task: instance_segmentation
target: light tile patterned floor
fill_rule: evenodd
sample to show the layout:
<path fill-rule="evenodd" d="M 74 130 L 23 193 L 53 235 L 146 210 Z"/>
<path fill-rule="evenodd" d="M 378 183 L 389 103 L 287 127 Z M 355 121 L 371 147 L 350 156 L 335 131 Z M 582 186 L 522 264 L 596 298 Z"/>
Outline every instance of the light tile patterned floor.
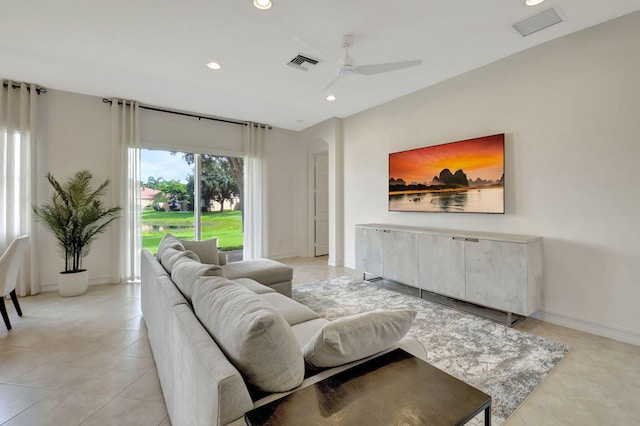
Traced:
<path fill-rule="evenodd" d="M 170 425 L 140 311 L 140 289 L 138 284 L 92 286 L 86 294 L 79 297 L 63 298 L 56 293 L 47 293 L 20 299 L 24 314 L 22 318 L 17 317 L 11 303 L 6 303 L 14 329 L 8 333 L 0 323 L 0 425 L 44 425 Z M 571 345 L 572 350 L 551 375 L 516 412 L 506 425 L 621 425 L 640 424 L 640 347 L 623 343 L 531 319 L 517 325 L 518 329 Z M 282 261 L 294 267 L 294 285 L 326 278 L 345 275 L 357 278 L 362 276 L 351 269 L 327 266 L 327 257 L 317 258 L 290 258 Z"/>
<path fill-rule="evenodd" d="M 20 299 L 24 316 L 19 318 L 8 304 L 13 330 L 8 332 L 3 328 L 0 332 L 0 425 L 158 425 L 168 418 L 140 310 L 139 284 L 113 285 L 92 286 L 86 294 L 79 297 L 63 298 L 56 293 L 47 293 Z"/>

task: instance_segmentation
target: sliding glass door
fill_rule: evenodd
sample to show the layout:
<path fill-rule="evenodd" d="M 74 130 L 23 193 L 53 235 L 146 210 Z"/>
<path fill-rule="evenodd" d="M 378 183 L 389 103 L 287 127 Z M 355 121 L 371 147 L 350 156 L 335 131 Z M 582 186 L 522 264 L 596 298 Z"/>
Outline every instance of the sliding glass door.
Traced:
<path fill-rule="evenodd" d="M 142 246 L 155 253 L 162 237 L 169 232 L 182 239 L 191 239 L 204 240 L 217 237 L 219 247 L 235 259 L 241 256 L 243 244 L 243 216 L 242 211 L 243 175 L 243 159 L 205 154 L 144 149 L 141 152 L 141 190 L 140 199 L 142 210 Z"/>

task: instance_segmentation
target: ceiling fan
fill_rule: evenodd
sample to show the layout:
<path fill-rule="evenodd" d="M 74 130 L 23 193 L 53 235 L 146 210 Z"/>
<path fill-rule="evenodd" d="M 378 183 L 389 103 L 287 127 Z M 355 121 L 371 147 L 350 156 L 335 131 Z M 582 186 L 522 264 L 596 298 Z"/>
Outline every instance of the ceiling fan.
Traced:
<path fill-rule="evenodd" d="M 349 48 L 354 44 L 354 36 L 350 34 L 345 34 L 341 40 L 341 45 L 345 50 L 345 54 L 338 62 L 338 75 L 322 90 L 325 91 L 330 88 L 342 78 L 357 75 L 362 75 L 366 76 L 384 73 L 403 69 L 416 66 L 422 64 L 422 59 L 414 60 L 408 60 L 396 62 L 364 65 L 356 66 L 354 58 L 349 55 Z"/>

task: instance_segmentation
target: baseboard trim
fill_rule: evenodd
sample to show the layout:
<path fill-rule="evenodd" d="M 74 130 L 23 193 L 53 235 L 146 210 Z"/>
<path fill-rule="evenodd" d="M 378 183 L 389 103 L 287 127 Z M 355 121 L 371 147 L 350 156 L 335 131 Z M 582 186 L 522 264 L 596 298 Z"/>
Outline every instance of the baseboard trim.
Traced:
<path fill-rule="evenodd" d="M 40 292 L 44 293 L 47 292 L 53 292 L 58 291 L 58 284 L 56 283 L 51 283 L 47 284 L 42 284 L 40 287 Z"/>
<path fill-rule="evenodd" d="M 541 309 L 533 314 L 532 317 L 543 321 L 559 325 L 615 340 L 640 346 L 640 333 L 633 330 L 623 328 L 599 323 L 592 321 L 553 312 L 543 309 Z"/>
<path fill-rule="evenodd" d="M 292 252 L 288 253 L 277 253 L 269 254 L 268 258 L 273 260 L 277 260 L 295 257 L 307 257 L 306 253 L 296 252 Z"/>
<path fill-rule="evenodd" d="M 106 276 L 101 276 L 103 277 L 90 278 L 88 282 L 88 286 L 100 285 L 105 284 L 111 284 L 111 278 Z M 58 282 L 52 283 L 41 284 L 40 288 L 40 292 L 44 293 L 47 292 L 58 292 Z"/>

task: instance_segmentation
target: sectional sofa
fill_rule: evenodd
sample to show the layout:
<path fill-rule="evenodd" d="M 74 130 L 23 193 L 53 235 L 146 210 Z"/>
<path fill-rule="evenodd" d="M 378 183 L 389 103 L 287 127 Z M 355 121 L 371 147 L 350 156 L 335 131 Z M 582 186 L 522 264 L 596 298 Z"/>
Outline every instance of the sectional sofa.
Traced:
<path fill-rule="evenodd" d="M 291 299 L 291 268 L 271 260 L 245 261 L 223 265 L 203 263 L 202 259 L 213 261 L 220 258 L 204 243 L 193 245 L 169 235 L 162 240 L 157 257 L 147 250 L 142 251 L 142 311 L 168 412 L 173 425 L 244 425 L 244 414 L 255 407 L 302 388 L 395 348 L 400 347 L 423 359 L 427 358 L 424 349 L 417 340 L 405 336 L 415 317 L 415 312 L 407 310 L 389 311 L 375 311 L 332 321 L 321 318 L 312 310 Z"/>

